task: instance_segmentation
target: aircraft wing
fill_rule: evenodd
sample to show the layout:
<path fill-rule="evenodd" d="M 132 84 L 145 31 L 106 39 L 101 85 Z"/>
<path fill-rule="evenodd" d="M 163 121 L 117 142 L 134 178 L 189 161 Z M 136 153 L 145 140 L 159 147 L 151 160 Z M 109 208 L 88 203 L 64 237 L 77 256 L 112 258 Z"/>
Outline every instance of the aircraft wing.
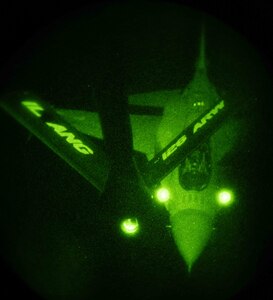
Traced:
<path fill-rule="evenodd" d="M 69 120 L 69 110 L 67 113 L 68 117 L 64 117 L 64 115 L 49 104 L 43 100 L 36 96 L 22 93 L 6 96 L 1 102 L 1 107 L 50 148 L 89 181 L 98 191 L 102 192 L 108 177 L 109 167 L 109 163 L 105 152 L 99 142 L 84 134 L 83 126 L 78 129 Z M 94 120 L 92 118 L 92 125 Z M 85 126 L 87 124 L 83 122 Z"/>

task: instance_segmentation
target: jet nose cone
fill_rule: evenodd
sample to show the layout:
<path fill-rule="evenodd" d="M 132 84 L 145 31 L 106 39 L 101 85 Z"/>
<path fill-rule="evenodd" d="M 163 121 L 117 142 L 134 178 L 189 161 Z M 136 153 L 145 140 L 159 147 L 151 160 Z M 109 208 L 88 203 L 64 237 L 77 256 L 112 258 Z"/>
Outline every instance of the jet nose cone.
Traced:
<path fill-rule="evenodd" d="M 177 213 L 171 217 L 171 222 L 174 239 L 179 251 L 186 263 L 189 271 L 190 272 L 193 264 L 198 258 L 202 252 L 206 245 L 211 234 L 212 228 L 212 217 L 209 215 L 201 211 L 193 209 L 186 209 Z"/>

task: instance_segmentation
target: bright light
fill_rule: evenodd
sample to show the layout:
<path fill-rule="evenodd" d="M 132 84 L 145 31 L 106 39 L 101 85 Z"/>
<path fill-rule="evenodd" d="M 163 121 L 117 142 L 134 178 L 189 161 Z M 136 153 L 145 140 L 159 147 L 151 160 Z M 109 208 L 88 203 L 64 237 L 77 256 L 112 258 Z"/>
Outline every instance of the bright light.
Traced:
<path fill-rule="evenodd" d="M 233 200 L 233 195 L 231 191 L 227 190 L 222 190 L 218 193 L 217 198 L 217 200 L 219 205 L 226 206 L 230 205 L 233 202 L 234 198 Z"/>
<path fill-rule="evenodd" d="M 135 218 L 130 218 L 123 220 L 121 224 L 121 229 L 125 234 L 129 235 L 133 235 L 137 233 L 139 229 L 139 227 L 138 220 Z"/>
<path fill-rule="evenodd" d="M 167 202 L 170 198 L 170 193 L 168 189 L 163 187 L 162 187 L 158 189 L 155 194 L 157 201 L 162 203 Z"/>
<path fill-rule="evenodd" d="M 26 107 L 29 111 L 33 113 L 35 116 L 40 117 L 42 116 L 42 111 L 43 113 L 44 109 L 38 102 L 34 101 L 22 101 L 21 104 Z"/>

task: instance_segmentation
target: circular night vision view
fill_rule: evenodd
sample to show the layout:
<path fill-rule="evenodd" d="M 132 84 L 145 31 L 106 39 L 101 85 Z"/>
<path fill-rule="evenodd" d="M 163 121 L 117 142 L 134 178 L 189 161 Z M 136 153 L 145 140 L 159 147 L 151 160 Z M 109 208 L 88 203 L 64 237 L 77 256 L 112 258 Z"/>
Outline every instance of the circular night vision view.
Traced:
<path fill-rule="evenodd" d="M 100 299 L 104 297 L 147 299 L 231 299 L 258 276 L 262 276 L 260 263 L 272 234 L 272 206 L 266 187 L 269 182 L 262 174 L 266 165 L 266 153 L 257 142 L 266 138 L 261 111 L 272 97 L 271 83 L 259 55 L 246 39 L 214 17 L 181 5 L 166 3 L 103 5 L 80 11 L 57 21 L 27 43 L 11 61 L 4 91 L 1 97 L 2 136 L 6 141 L 2 147 L 3 180 L 2 186 L 5 196 L 0 213 L 2 242 L 1 255 L 10 268 L 32 290 L 43 299 Z"/>

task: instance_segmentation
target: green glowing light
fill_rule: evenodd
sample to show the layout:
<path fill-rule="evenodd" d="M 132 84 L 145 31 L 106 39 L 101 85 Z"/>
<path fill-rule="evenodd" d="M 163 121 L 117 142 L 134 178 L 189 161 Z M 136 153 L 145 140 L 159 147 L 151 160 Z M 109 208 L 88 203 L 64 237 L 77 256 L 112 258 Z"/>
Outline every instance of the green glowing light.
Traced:
<path fill-rule="evenodd" d="M 137 219 L 135 218 L 129 218 L 124 220 L 123 220 L 121 224 L 121 229 L 125 234 L 130 235 L 135 235 L 139 230 L 139 224 Z"/>
<path fill-rule="evenodd" d="M 162 203 L 167 202 L 170 198 L 170 193 L 168 189 L 163 187 L 159 188 L 156 192 L 156 197 L 157 201 Z"/>
<path fill-rule="evenodd" d="M 93 154 L 94 154 L 93 150 L 91 149 L 80 140 L 75 138 L 75 135 L 70 132 L 68 132 L 66 127 L 58 124 L 47 122 L 45 123 L 50 127 L 52 127 L 57 134 L 62 137 L 65 137 L 67 142 L 73 145 L 74 148 L 79 152 L 86 155 Z"/>
<path fill-rule="evenodd" d="M 234 199 L 232 192 L 228 190 L 222 190 L 218 193 L 217 198 L 218 204 L 222 206 L 227 206 L 231 204 L 232 204 L 232 203 Z"/>
<path fill-rule="evenodd" d="M 22 101 L 21 104 L 26 107 L 29 111 L 33 113 L 35 116 L 40 117 L 42 116 L 42 113 L 40 112 L 44 111 L 44 108 L 38 103 L 34 101 Z"/>
<path fill-rule="evenodd" d="M 205 105 L 204 101 L 197 101 L 199 102 L 194 102 L 193 106 L 204 106 Z"/>

